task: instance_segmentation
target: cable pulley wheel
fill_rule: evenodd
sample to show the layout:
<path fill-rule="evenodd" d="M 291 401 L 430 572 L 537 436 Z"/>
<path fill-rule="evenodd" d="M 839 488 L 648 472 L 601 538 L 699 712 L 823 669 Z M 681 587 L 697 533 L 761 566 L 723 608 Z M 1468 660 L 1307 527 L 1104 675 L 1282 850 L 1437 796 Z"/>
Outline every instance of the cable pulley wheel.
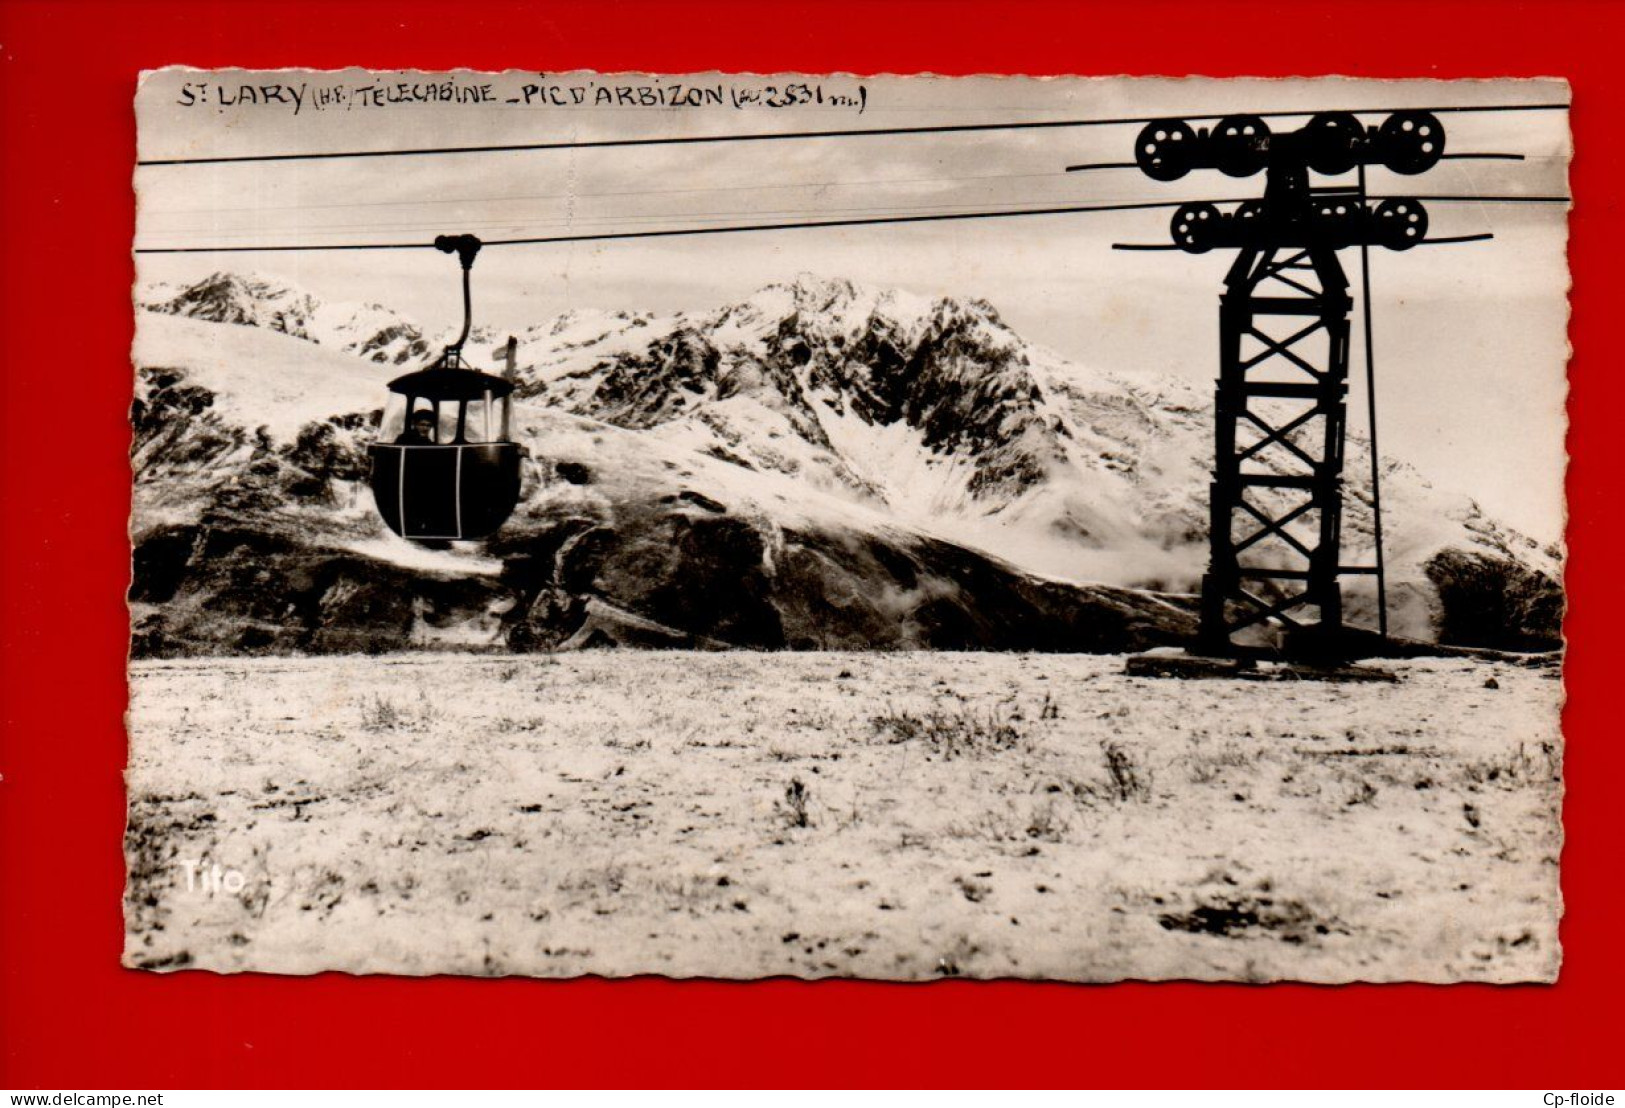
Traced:
<path fill-rule="evenodd" d="M 1393 198 L 1382 201 L 1376 208 L 1372 216 L 1375 231 L 1374 240 L 1392 250 L 1406 250 L 1426 239 L 1428 227 L 1428 218 L 1425 208 L 1418 200 L 1410 198 Z"/>
<path fill-rule="evenodd" d="M 1197 143 L 1195 133 L 1189 125 L 1181 120 L 1160 120 L 1147 124 L 1141 131 L 1136 141 L 1135 150 L 1136 165 L 1148 176 L 1158 181 L 1173 181 L 1185 176 L 1194 166 Z"/>
<path fill-rule="evenodd" d="M 1351 171 L 1359 162 L 1360 150 L 1366 140 L 1366 130 L 1354 114 L 1347 112 L 1327 112 L 1314 115 L 1302 130 L 1308 144 L 1307 165 L 1316 172 L 1327 175 L 1339 175 Z"/>
<path fill-rule="evenodd" d="M 1443 155 L 1445 147 L 1445 131 L 1438 118 L 1426 111 L 1404 111 L 1395 113 L 1383 122 L 1377 133 L 1377 152 L 1384 166 L 1395 173 L 1406 175 L 1420 174 L 1434 167 Z"/>
<path fill-rule="evenodd" d="M 1263 241 L 1265 226 L 1264 216 L 1267 208 L 1262 200 L 1255 199 L 1242 202 L 1229 218 L 1228 222 L 1238 245 L 1252 245 Z"/>
<path fill-rule="evenodd" d="M 1257 115 L 1236 115 L 1223 117 L 1214 128 L 1209 139 L 1211 157 L 1215 168 L 1232 177 L 1247 177 L 1262 171 L 1267 165 L 1271 132 L 1264 120 Z"/>
<path fill-rule="evenodd" d="M 1317 203 L 1314 216 L 1317 237 L 1333 246 L 1340 247 L 1358 241 L 1357 234 L 1363 215 L 1363 208 L 1352 198 L 1328 198 Z"/>
<path fill-rule="evenodd" d="M 1190 253 L 1204 253 L 1213 249 L 1223 218 L 1217 207 L 1210 203 L 1199 202 L 1181 205 L 1175 212 L 1170 223 L 1171 234 L 1176 244 L 1183 250 Z"/>

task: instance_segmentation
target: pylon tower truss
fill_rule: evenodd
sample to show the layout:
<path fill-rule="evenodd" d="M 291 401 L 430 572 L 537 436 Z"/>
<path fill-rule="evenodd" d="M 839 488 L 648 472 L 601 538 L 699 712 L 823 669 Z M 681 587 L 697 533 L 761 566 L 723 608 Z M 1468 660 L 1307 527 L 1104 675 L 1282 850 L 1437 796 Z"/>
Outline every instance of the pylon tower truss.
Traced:
<path fill-rule="evenodd" d="M 1370 199 L 1365 191 L 1365 166 L 1378 165 L 1407 176 L 1431 169 L 1444 153 L 1444 130 L 1435 115 L 1405 110 L 1370 128 L 1349 112 L 1316 114 L 1298 131 L 1276 134 L 1257 116 L 1231 116 L 1200 132 L 1179 119 L 1148 123 L 1136 141 L 1136 163 L 1150 178 L 1173 181 L 1196 168 L 1216 169 L 1232 178 L 1267 173 L 1264 195 L 1225 212 L 1213 203 L 1189 203 L 1176 210 L 1170 227 L 1175 246 L 1191 254 L 1226 248 L 1238 251 L 1221 295 L 1219 368 L 1215 399 L 1215 447 L 1210 494 L 1210 555 L 1203 585 L 1198 650 L 1224 656 L 1267 645 L 1272 632 L 1307 629 L 1334 636 L 1343 629 L 1342 575 L 1382 573 L 1380 547 L 1375 567 L 1342 566 L 1343 487 L 1352 298 L 1337 251 L 1356 246 L 1405 250 L 1427 239 L 1427 212 L 1415 198 Z M 1357 186 L 1313 187 L 1311 173 L 1335 179 L 1358 172 Z"/>
<path fill-rule="evenodd" d="M 1342 616 L 1340 583 L 1341 477 L 1344 459 L 1351 300 L 1341 264 L 1332 248 L 1242 249 L 1227 278 L 1220 311 L 1220 367 L 1215 399 L 1215 459 L 1210 499 L 1210 565 L 1203 584 L 1202 650 L 1225 653 L 1238 633 L 1269 622 L 1298 626 L 1306 608 L 1314 607 L 1321 625 L 1339 626 Z"/>

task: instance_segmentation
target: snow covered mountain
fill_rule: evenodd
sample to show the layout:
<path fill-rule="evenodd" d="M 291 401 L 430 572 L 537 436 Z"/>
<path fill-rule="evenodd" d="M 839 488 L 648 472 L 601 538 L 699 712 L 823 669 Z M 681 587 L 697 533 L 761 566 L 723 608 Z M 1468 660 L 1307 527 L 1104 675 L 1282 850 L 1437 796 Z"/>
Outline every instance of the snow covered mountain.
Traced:
<path fill-rule="evenodd" d="M 142 290 L 135 300 L 139 309 L 208 321 L 260 327 L 310 341 L 377 362 L 402 365 L 424 359 L 430 351 L 419 328 L 396 313 L 376 304 L 327 303 L 294 286 L 270 277 L 220 272 L 184 289 L 161 285 Z"/>
<path fill-rule="evenodd" d="M 1043 645 L 1012 630 L 1017 609 L 1028 625 L 1075 633 L 1077 619 L 1051 604 L 1062 596 L 1129 605 L 1150 639 L 1188 630 L 1190 604 L 1121 590 L 1193 590 L 1204 561 L 1210 434 L 1208 391 L 1166 378 L 1080 367 L 1017 336 L 987 302 L 924 298 L 804 275 L 713 311 L 671 314 L 575 312 L 519 332 L 520 431 L 537 462 L 515 522 L 477 552 L 425 552 L 387 537 L 368 509 L 363 441 L 385 377 L 362 360 L 411 363 L 431 353 L 417 327 L 384 308 L 329 305 L 280 281 L 218 274 L 190 288 L 145 295 L 136 353 L 145 392 L 137 407 L 137 542 L 147 515 L 172 529 L 244 510 L 246 486 L 262 481 L 246 510 L 257 533 L 300 519 L 297 533 L 416 574 L 534 576 L 539 549 L 551 565 L 478 626 L 512 640 L 542 595 L 580 616 L 583 601 L 701 638 L 766 645 L 878 641 L 909 645 Z M 1446 609 L 1463 586 L 1479 607 L 1486 590 L 1519 595 L 1533 640 L 1552 635 L 1560 605 L 1554 553 L 1486 518 L 1469 499 L 1434 489 L 1405 465 L 1385 460 L 1385 505 L 1396 629 L 1419 636 L 1484 637 Z M 1370 516 L 1362 442 L 1350 442 L 1346 561 L 1369 559 Z M 717 586 L 758 577 L 759 611 L 735 624 L 710 619 L 696 585 L 713 572 Z M 937 614 L 892 639 L 884 630 L 924 608 Z M 506 334 L 480 332 L 468 348 L 476 361 Z M 1047 599 L 1014 603 L 987 575 Z M 639 584 L 632 566 L 663 559 L 666 572 Z M 664 553 L 674 537 L 690 544 L 681 560 Z M 204 430 L 236 445 L 202 449 Z M 560 563 L 592 553 L 594 572 Z M 286 397 L 267 395 L 266 379 L 284 382 Z M 1350 618 L 1370 602 L 1354 591 Z"/>
<path fill-rule="evenodd" d="M 1204 471 L 1185 441 L 1206 433 L 1201 394 L 1174 381 L 1084 372 L 1014 335 L 987 303 L 929 300 L 804 276 L 713 312 L 662 317 L 575 315 L 520 335 L 522 394 L 540 403 L 648 433 L 664 441 L 881 505 L 894 516 L 1058 577 L 1137 584 L 1154 575 L 1185 576 L 1197 563 L 1170 551 L 1198 539 L 1204 517 L 1184 495 Z"/>

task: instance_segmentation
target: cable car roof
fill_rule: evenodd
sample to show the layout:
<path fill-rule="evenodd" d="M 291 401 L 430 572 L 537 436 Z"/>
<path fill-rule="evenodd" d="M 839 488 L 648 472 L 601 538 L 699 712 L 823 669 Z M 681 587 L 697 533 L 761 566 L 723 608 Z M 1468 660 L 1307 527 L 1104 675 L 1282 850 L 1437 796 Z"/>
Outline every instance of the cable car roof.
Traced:
<path fill-rule="evenodd" d="M 494 398 L 507 396 L 514 390 L 514 383 L 501 377 L 470 369 L 429 368 L 406 374 L 390 382 L 388 388 L 395 393 L 435 400 L 467 400 L 482 399 L 488 391 Z"/>

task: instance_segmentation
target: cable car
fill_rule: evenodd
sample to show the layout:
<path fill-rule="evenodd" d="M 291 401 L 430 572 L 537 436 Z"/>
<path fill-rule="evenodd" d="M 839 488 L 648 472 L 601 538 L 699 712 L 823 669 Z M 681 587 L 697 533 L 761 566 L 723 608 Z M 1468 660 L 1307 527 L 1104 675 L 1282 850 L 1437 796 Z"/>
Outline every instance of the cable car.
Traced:
<path fill-rule="evenodd" d="M 434 245 L 446 253 L 457 252 L 462 263 L 465 318 L 461 335 L 429 366 L 389 382 L 390 395 L 375 442 L 370 446 L 371 486 L 377 509 L 386 526 L 405 539 L 429 543 L 481 538 L 496 532 L 508 518 L 519 499 L 521 459 L 527 451 L 510 439 L 513 382 L 469 367 L 461 355 L 472 324 L 469 274 L 481 240 L 471 235 L 438 237 Z"/>

